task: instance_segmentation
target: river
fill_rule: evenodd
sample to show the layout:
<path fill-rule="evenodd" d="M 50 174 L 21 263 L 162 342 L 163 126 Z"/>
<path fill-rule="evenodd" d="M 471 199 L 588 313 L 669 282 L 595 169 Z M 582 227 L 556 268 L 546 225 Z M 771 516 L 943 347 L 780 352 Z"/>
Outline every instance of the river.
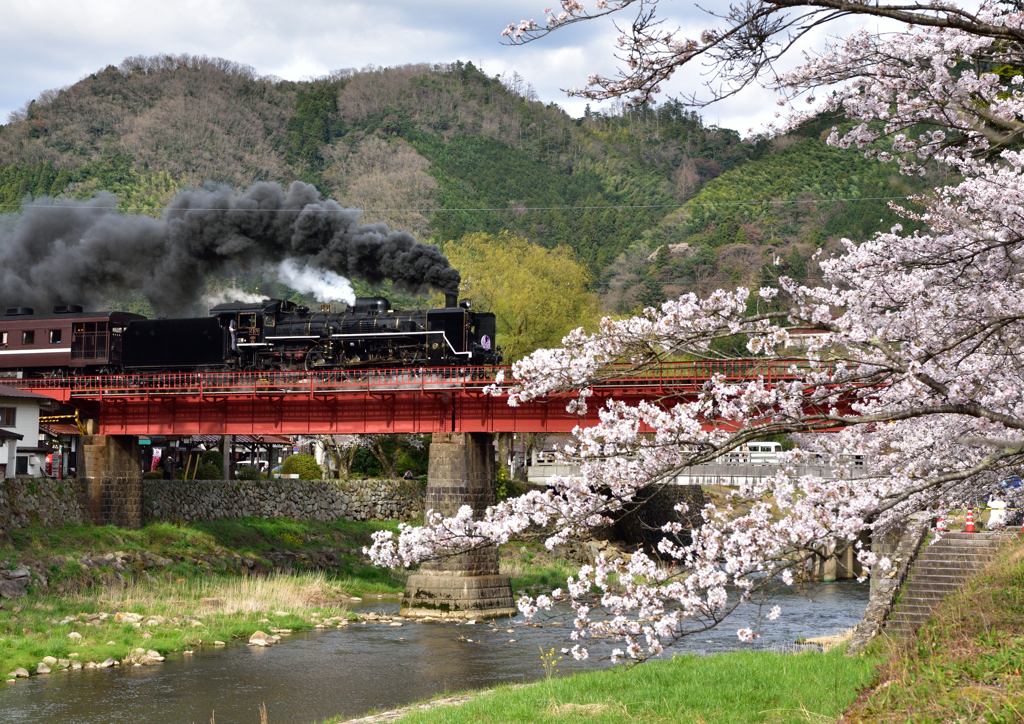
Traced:
<path fill-rule="evenodd" d="M 568 641 L 567 627 L 524 628 L 521 617 L 496 621 L 497 632 L 490 625 L 424 624 L 408 623 L 399 627 L 371 623 L 291 635 L 280 644 L 266 649 L 239 644 L 199 649 L 193 656 L 173 656 L 159 666 L 84 670 L 37 677 L 0 687 L 0 723 L 135 724 L 141 720 L 173 724 L 207 724 L 214 712 L 217 724 L 257 724 L 259 704 L 265 704 L 270 724 L 310 724 L 337 715 L 357 716 L 375 709 L 388 709 L 443 693 L 535 680 L 543 676 L 539 647 L 560 649 Z M 861 619 L 869 596 L 867 583 L 839 582 L 817 585 L 804 592 L 784 591 L 776 599 L 783 612 L 779 619 L 764 626 L 754 648 L 785 648 L 797 639 L 835 633 L 853 626 Z M 674 651 L 710 654 L 742 648 L 735 629 L 751 624 L 752 608 L 715 630 L 689 638 Z M 558 666 L 562 674 L 610 665 L 606 659 L 575 662 L 567 655 Z M 397 613 L 398 602 L 362 603 L 358 612 Z"/>

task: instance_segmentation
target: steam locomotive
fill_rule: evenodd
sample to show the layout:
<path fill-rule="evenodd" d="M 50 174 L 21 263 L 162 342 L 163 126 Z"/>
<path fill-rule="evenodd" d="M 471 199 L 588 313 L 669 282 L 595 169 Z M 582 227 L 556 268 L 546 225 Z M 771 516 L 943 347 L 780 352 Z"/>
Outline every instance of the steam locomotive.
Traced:
<path fill-rule="evenodd" d="M 33 308 L 8 308 L 0 321 L 0 377 L 59 377 L 68 375 L 142 371 L 310 370 L 444 366 L 483 366 L 501 364 L 501 349 L 495 345 L 496 320 L 493 314 L 470 311 L 471 303 L 449 293 L 444 309 L 396 311 L 385 297 L 356 298 L 354 305 L 340 313 L 325 307 L 318 311 L 277 298 L 254 303 L 225 303 L 211 308 L 208 318 L 154 319 L 123 312 L 86 313 L 78 306 L 56 306 L 51 315 L 35 315 Z"/>

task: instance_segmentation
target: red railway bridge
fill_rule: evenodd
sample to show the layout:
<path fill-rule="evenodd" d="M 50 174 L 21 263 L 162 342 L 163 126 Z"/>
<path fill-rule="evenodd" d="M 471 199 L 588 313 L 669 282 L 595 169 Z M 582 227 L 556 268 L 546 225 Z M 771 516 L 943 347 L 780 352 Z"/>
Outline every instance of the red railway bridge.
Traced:
<path fill-rule="evenodd" d="M 113 374 L 104 376 L 14 380 L 10 383 L 74 407 L 89 421 L 89 435 L 83 436 L 79 463 L 80 495 L 88 502 L 95 524 L 139 527 L 143 524 L 144 492 L 138 462 L 137 436 L 166 435 L 433 433 L 424 507 L 451 516 L 467 504 L 479 515 L 495 500 L 495 461 L 488 432 L 563 432 L 595 424 L 605 402 L 613 399 L 634 404 L 642 400 L 670 406 L 693 397 L 707 381 L 720 374 L 736 382 L 761 378 L 770 383 L 793 379 L 793 361 L 764 362 L 676 362 L 642 370 L 621 366 L 593 387 L 586 415 L 567 412 L 568 396 L 558 395 L 512 407 L 508 405 L 509 382 L 496 383 L 499 371 L 509 378 L 509 368 L 384 369 L 352 371 Z M 489 547 L 425 564 L 408 579 L 402 614 L 454 618 L 476 618 L 515 614 L 510 578 L 499 573 L 497 548 Z"/>
<path fill-rule="evenodd" d="M 48 397 L 78 409 L 82 417 L 96 420 L 96 435 L 296 434 L 528 432 L 566 432 L 597 423 L 599 410 L 610 399 L 636 404 L 639 400 L 658 401 L 667 407 L 690 398 L 712 377 L 720 374 L 735 382 L 763 377 L 767 383 L 793 379 L 793 360 L 762 362 L 672 362 L 639 371 L 623 365 L 595 387 L 584 416 L 565 411 L 569 396 L 557 395 L 512 407 L 508 406 L 508 381 L 497 384 L 498 395 L 486 392 L 503 370 L 505 381 L 511 377 L 509 367 L 393 369 L 360 370 L 122 374 L 8 381 L 13 385 Z"/>

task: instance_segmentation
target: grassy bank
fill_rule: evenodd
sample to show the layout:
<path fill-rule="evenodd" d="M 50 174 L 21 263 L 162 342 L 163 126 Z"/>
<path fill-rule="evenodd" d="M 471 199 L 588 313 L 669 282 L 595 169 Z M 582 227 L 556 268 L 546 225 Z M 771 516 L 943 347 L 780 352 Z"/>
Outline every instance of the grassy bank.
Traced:
<path fill-rule="evenodd" d="M 13 605 L 8 601 L 0 612 L 0 673 L 6 674 L 21 666 L 34 674 L 37 664 L 47 656 L 66 661 L 64 668 L 74 666 L 75 660 L 85 666 L 111 658 L 119 661 L 139 647 L 165 655 L 247 639 L 256 629 L 271 633 L 280 628 L 300 632 L 320 625 L 338 626 L 349 618 L 343 591 L 324 574 L 276 575 L 257 578 L 217 576 L 148 581 L 65 596 L 29 595 Z"/>
<path fill-rule="evenodd" d="M 49 563 L 51 587 L 82 572 L 70 559 L 108 554 L 120 551 L 135 554 L 143 552 L 170 560 L 169 572 L 178 575 L 204 575 L 214 571 L 227 572 L 240 556 L 258 562 L 260 572 L 273 569 L 279 562 L 266 556 L 272 553 L 300 553 L 331 549 L 339 560 L 333 574 L 351 578 L 356 591 L 370 592 L 366 587 L 399 593 L 404 585 L 404 575 L 394 575 L 370 565 L 360 551 L 375 530 L 397 530 L 397 523 L 344 521 L 328 522 L 246 518 L 186 524 L 151 523 L 136 531 L 110 526 L 81 525 L 58 528 L 35 527 L 10 531 L 0 541 L 0 565 L 37 560 Z M 62 556 L 67 566 L 53 560 Z M 299 558 L 292 567 L 303 567 Z"/>
<path fill-rule="evenodd" d="M 32 574 L 27 597 L 0 602 L 0 676 L 21 666 L 33 673 L 43 657 L 86 663 L 122 658 L 139 647 L 166 655 L 223 642 L 246 640 L 255 630 L 288 629 L 295 631 L 344 623 L 353 598 L 401 596 L 407 575 L 371 566 L 361 550 L 376 530 L 398 528 L 392 522 L 314 521 L 239 519 L 188 524 L 152 523 L 139 530 L 84 525 L 59 528 L 30 528 L 11 531 L 0 542 L 0 569 L 29 568 Z M 515 592 L 539 592 L 562 584 L 575 567 L 535 544 L 507 546 L 501 552 L 501 570 L 511 576 Z"/>
<path fill-rule="evenodd" d="M 401 595 L 406 576 L 372 567 L 360 551 L 375 530 L 396 528 L 394 523 L 331 522 L 243 519 L 180 525 L 156 522 L 137 530 L 83 525 L 60 528 L 29 528 L 9 532 L 0 545 L 0 568 L 28 567 L 33 573 L 26 597 L 0 602 L 0 676 L 20 666 L 34 673 L 39 662 L 47 656 L 66 661 L 65 666 L 123 658 L 139 647 L 166 655 L 248 638 L 255 630 L 285 629 L 295 631 L 342 624 L 349 618 L 348 605 L 354 597 Z"/>
<path fill-rule="evenodd" d="M 399 720 L 405 724 L 458 724 L 473 722 L 675 722 L 701 722 L 707 724 L 730 724 L 835 721 L 854 699 L 859 689 L 871 682 L 879 659 L 873 656 L 846 659 L 839 648 L 826 653 L 814 652 L 787 654 L 764 652 L 742 652 L 703 657 L 688 655 L 628 668 L 624 667 L 548 679 L 530 685 L 501 687 L 481 694 L 460 705 L 411 712 Z"/>
<path fill-rule="evenodd" d="M 864 694 L 843 721 L 851 723 L 874 724 L 911 721 L 922 724 L 945 722 L 984 722 L 994 724 L 1024 721 L 1024 546 L 1017 544 L 1006 547 L 992 566 L 969 582 L 962 591 L 944 601 L 915 637 L 903 642 L 882 643 L 878 648 L 888 659 L 872 689 Z"/>

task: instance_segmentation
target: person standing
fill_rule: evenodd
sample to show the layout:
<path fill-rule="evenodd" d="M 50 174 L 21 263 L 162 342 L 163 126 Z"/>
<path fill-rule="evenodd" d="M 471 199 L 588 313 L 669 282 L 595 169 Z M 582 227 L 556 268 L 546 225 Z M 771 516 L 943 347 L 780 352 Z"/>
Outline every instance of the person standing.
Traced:
<path fill-rule="evenodd" d="M 163 459 L 161 461 L 163 472 L 163 480 L 173 480 L 176 466 L 176 462 L 174 454 L 169 447 L 165 452 Z"/>

